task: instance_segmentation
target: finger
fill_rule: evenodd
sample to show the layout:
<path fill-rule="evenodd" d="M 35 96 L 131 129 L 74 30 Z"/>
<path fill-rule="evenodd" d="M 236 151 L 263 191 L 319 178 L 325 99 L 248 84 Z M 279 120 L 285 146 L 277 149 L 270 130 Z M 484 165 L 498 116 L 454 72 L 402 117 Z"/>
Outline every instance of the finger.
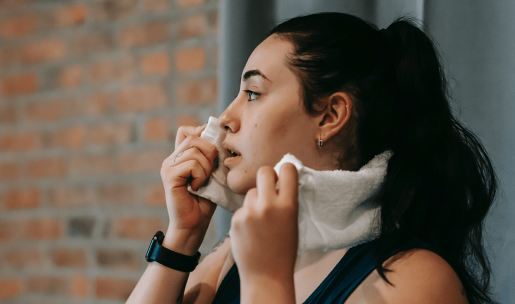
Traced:
<path fill-rule="evenodd" d="M 161 169 L 163 181 L 169 184 L 174 188 L 187 187 L 188 184 L 190 184 L 193 190 L 197 190 L 204 183 L 207 178 L 207 176 L 202 168 L 199 163 L 195 160 L 189 160 L 184 162 L 173 168 L 163 168 Z M 173 173 L 168 172 L 168 170 L 174 170 Z"/>
<path fill-rule="evenodd" d="M 201 126 L 196 127 L 195 130 L 195 135 L 199 136 L 200 137 L 202 132 L 206 129 L 207 125 L 207 123 Z"/>
<path fill-rule="evenodd" d="M 274 169 L 270 166 L 263 166 L 258 169 L 256 183 L 258 194 L 260 198 L 265 199 L 262 201 L 271 201 L 277 194 L 276 188 L 275 186 L 277 182 L 277 175 Z"/>
<path fill-rule="evenodd" d="M 245 196 L 243 204 L 243 207 L 252 207 L 254 206 L 256 202 L 258 197 L 258 193 L 256 188 L 252 188 L 248 190 Z"/>
<path fill-rule="evenodd" d="M 179 153 L 174 157 L 173 162 L 167 164 L 172 167 L 174 167 L 186 161 L 194 159 L 200 164 L 204 171 L 206 175 L 210 175 L 213 165 L 200 151 L 197 147 L 193 147 Z"/>
<path fill-rule="evenodd" d="M 211 164 L 213 164 L 218 155 L 218 151 L 215 146 L 205 139 L 194 135 L 190 135 L 181 143 L 169 157 L 163 161 L 163 166 L 171 166 L 174 161 L 176 156 L 182 152 L 194 147 L 195 147 L 209 160 Z"/>
<path fill-rule="evenodd" d="M 193 126 L 180 126 L 178 129 L 176 136 L 175 144 L 175 148 L 176 148 L 189 136 L 195 134 L 195 127 Z"/>
<path fill-rule="evenodd" d="M 281 166 L 279 174 L 279 195 L 281 199 L 279 201 L 289 204 L 298 200 L 298 172 L 294 164 L 286 163 Z"/>

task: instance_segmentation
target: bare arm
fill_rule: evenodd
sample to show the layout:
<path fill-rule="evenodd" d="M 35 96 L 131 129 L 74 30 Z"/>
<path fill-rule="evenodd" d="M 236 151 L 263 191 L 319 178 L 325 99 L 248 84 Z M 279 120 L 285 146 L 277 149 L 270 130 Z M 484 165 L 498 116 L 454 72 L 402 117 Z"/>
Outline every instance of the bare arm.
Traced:
<path fill-rule="evenodd" d="M 127 302 L 128 304 L 139 303 L 211 303 L 215 295 L 220 273 L 230 250 L 230 239 L 224 238 L 218 242 L 210 254 L 206 256 L 193 272 L 187 273 L 174 270 L 155 262 L 150 263 Z M 179 251 L 177 247 L 175 251 Z"/>
<path fill-rule="evenodd" d="M 216 206 L 213 202 L 189 193 L 187 189 L 189 184 L 195 190 L 204 185 L 207 178 L 213 171 L 214 161 L 218 153 L 215 147 L 206 140 L 199 137 L 205 126 L 196 128 L 190 127 L 180 127 L 176 139 L 176 149 L 168 158 L 164 160 L 161 169 L 161 177 L 165 191 L 166 203 L 170 221 L 167 232 L 163 241 L 163 246 L 173 251 L 190 256 L 194 256 L 202 243 Z M 142 303 L 150 304 L 157 303 L 182 303 L 184 290 L 189 274 L 175 270 L 153 262 L 147 268 L 127 301 L 129 304 Z"/>

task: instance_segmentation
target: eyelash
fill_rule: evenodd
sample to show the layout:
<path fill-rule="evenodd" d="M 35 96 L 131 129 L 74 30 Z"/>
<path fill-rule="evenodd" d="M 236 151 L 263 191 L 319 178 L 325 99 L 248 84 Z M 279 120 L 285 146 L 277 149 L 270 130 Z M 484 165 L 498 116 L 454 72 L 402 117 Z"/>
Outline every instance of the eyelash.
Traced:
<path fill-rule="evenodd" d="M 258 99 L 261 94 L 250 90 L 245 90 L 243 91 L 247 93 L 249 97 L 248 101 L 250 101 Z M 251 99 L 251 94 L 257 95 L 256 96 L 256 97 L 257 98 Z"/>

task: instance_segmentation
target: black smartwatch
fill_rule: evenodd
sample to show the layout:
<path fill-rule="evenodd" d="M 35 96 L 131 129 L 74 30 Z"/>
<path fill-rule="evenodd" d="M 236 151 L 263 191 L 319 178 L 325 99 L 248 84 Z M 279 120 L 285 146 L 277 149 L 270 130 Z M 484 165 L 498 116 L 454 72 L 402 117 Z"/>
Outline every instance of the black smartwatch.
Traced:
<path fill-rule="evenodd" d="M 164 238 L 164 234 L 162 231 L 158 231 L 154 236 L 151 241 L 145 257 L 145 258 L 149 263 L 155 261 L 165 266 L 179 271 L 186 272 L 190 272 L 194 270 L 198 264 L 201 255 L 199 251 L 195 256 L 189 256 L 178 253 L 161 246 Z"/>

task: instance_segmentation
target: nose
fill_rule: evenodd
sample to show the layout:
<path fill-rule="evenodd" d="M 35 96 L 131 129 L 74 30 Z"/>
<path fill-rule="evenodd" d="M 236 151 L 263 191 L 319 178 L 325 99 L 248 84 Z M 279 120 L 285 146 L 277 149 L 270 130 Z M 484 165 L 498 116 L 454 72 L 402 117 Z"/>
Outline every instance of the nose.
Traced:
<path fill-rule="evenodd" d="M 240 117 L 237 107 L 237 103 L 235 99 L 221 115 L 220 115 L 218 123 L 221 128 L 229 132 L 234 133 L 238 132 L 238 131 L 240 127 Z"/>

